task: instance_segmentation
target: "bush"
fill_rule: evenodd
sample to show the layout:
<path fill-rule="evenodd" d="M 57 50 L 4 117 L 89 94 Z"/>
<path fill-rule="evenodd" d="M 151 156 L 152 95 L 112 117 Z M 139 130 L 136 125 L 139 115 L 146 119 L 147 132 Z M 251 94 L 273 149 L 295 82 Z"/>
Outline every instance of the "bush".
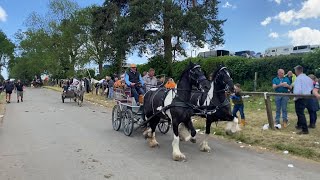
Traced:
<path fill-rule="evenodd" d="M 301 65 L 305 67 L 305 73 L 307 74 L 311 73 L 320 74 L 320 50 L 315 52 L 304 55 L 294 55 L 273 57 L 269 57 L 257 59 L 250 59 L 242 57 L 232 56 L 217 57 L 203 58 L 189 58 L 183 61 L 175 62 L 172 65 L 173 73 L 173 77 L 176 81 L 179 78 L 181 73 L 185 68 L 188 64 L 189 61 L 195 62 L 200 64 L 202 68 L 208 75 L 216 69 L 218 65 L 222 64 L 226 66 L 229 70 L 233 78 L 234 83 L 238 83 L 242 84 L 242 89 L 244 90 L 253 91 L 253 86 L 254 76 L 255 72 L 258 72 L 257 89 L 259 91 L 272 91 L 271 83 L 273 78 L 277 76 L 277 70 L 280 68 L 284 69 L 286 72 L 293 69 L 296 65 Z M 160 56 L 156 56 L 150 60 L 147 64 L 139 65 L 139 72 L 147 71 L 151 67 L 155 69 L 157 74 L 163 73 L 166 68 L 166 63 L 163 63 L 163 58 Z"/>

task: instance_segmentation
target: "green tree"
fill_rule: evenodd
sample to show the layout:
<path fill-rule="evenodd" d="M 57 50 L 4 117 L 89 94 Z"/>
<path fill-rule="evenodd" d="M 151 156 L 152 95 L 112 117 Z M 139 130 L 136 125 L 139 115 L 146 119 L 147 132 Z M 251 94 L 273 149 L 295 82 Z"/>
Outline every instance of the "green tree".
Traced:
<path fill-rule="evenodd" d="M 14 58 L 14 51 L 15 45 L 9 40 L 4 32 L 0 30 L 0 73 L 1 75 L 1 70 L 3 66 L 6 66 L 9 61 Z"/>
<path fill-rule="evenodd" d="M 164 58 L 167 64 L 167 74 L 172 74 L 172 65 L 173 56 L 178 54 L 185 55 L 184 48 L 188 42 L 193 46 L 202 47 L 206 44 L 213 46 L 219 45 L 224 43 L 222 26 L 225 20 L 218 20 L 218 10 L 217 6 L 220 1 L 214 0 L 209 1 L 195 0 L 156 0 L 152 1 L 138 0 L 128 2 L 129 12 L 128 18 L 132 28 L 131 39 L 133 43 L 139 47 L 140 53 L 145 53 L 149 51 L 155 53 L 164 54 Z"/>

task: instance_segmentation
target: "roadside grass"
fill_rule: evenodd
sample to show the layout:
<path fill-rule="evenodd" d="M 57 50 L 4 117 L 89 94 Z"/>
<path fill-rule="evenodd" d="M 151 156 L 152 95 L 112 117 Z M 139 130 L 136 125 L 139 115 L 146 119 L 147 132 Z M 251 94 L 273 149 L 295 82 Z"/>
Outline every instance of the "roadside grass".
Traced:
<path fill-rule="evenodd" d="M 253 96 L 244 99 L 246 120 L 248 124 L 244 127 L 241 127 L 242 131 L 232 135 L 226 135 L 225 130 L 226 122 L 220 122 L 216 125 L 212 123 L 211 133 L 222 138 L 239 142 L 256 147 L 265 148 L 269 150 L 281 153 L 284 151 L 288 151 L 292 155 L 298 156 L 314 160 L 320 162 L 320 125 L 315 129 L 309 129 L 310 133 L 309 135 L 297 135 L 296 132 L 295 126 L 297 119 L 294 109 L 294 103 L 292 99 L 288 102 L 288 113 L 289 125 L 287 128 L 278 130 L 262 130 L 262 126 L 268 123 L 263 97 Z M 87 101 L 104 106 L 111 109 L 116 103 L 112 100 L 105 100 L 105 96 L 97 95 L 89 93 L 86 93 L 84 99 Z M 197 117 L 194 117 L 194 124 L 195 128 L 199 129 L 203 132 L 205 129 L 205 119 Z M 45 88 L 61 92 L 61 88 L 57 87 L 47 86 Z M 272 102 L 273 118 L 275 115 L 275 107 L 274 98 L 272 98 Z M 306 111 L 306 117 L 309 122 L 308 114 Z"/>
<path fill-rule="evenodd" d="M 84 98 L 85 101 L 88 101 L 93 103 L 96 104 L 104 106 L 108 108 L 113 108 L 113 107 L 115 104 L 114 100 L 106 100 L 105 96 L 98 95 L 90 93 L 85 93 Z M 50 89 L 55 91 L 62 92 L 62 88 L 55 86 L 44 86 L 44 88 Z"/>
<path fill-rule="evenodd" d="M 246 144 L 251 145 L 263 147 L 271 150 L 280 152 L 287 151 L 290 153 L 288 154 L 299 156 L 310 159 L 320 162 L 320 126 L 315 129 L 309 129 L 310 135 L 297 135 L 295 127 L 297 119 L 294 109 L 294 103 L 291 99 L 288 105 L 288 118 L 290 123 L 288 127 L 284 129 L 270 130 L 262 130 L 263 125 L 268 123 L 265 107 L 264 100 L 262 97 L 251 97 L 244 100 L 245 106 L 245 112 L 246 120 L 248 124 L 244 127 L 241 127 L 242 131 L 230 136 L 226 134 L 224 129 L 226 124 L 225 122 L 219 122 L 217 128 L 214 123 L 211 128 L 211 132 L 216 135 L 221 136 L 224 138 L 239 141 Z M 195 117 L 194 126 L 204 132 L 205 123 L 205 119 Z M 275 117 L 275 104 L 272 100 L 273 117 Z M 306 118 L 309 123 L 309 116 L 306 111 Z"/>
<path fill-rule="evenodd" d="M 2 126 L 5 112 L 5 94 L 3 91 L 0 95 L 0 117 L 1 115 L 0 120 L 0 126 Z"/>

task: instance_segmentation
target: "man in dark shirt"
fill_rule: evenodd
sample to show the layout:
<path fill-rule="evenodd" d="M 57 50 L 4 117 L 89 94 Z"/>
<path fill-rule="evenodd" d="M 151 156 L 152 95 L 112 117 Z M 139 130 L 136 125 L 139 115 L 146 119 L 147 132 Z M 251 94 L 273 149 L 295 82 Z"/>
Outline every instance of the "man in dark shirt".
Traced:
<path fill-rule="evenodd" d="M 143 87 L 144 86 L 144 82 L 139 72 L 137 72 L 137 67 L 135 64 L 131 64 L 130 67 L 130 68 L 125 74 L 125 81 L 127 85 L 127 86 L 131 87 L 131 91 L 132 91 L 134 97 L 137 104 L 138 106 L 139 104 L 139 95 L 144 94 L 145 94 Z"/>
<path fill-rule="evenodd" d="M 8 79 L 5 84 L 4 87 L 4 88 L 6 92 L 6 102 L 9 103 L 10 103 L 11 99 L 11 95 L 14 88 L 14 84 L 9 80 L 11 79 Z"/>
<path fill-rule="evenodd" d="M 17 93 L 17 103 L 19 103 L 19 101 L 21 98 L 21 102 L 23 102 L 23 86 L 25 86 L 21 83 L 20 78 L 15 85 L 15 90 Z M 20 97 L 20 99 L 18 98 Z"/>

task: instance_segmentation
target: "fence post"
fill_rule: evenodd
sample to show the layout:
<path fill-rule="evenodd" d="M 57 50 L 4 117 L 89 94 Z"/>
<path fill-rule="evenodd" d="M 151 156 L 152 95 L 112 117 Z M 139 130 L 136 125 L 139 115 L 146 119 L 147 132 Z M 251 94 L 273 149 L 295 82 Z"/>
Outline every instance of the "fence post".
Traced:
<path fill-rule="evenodd" d="M 274 125 L 272 112 L 271 105 L 270 96 L 267 95 L 267 92 L 265 92 L 264 95 L 265 102 L 267 115 L 268 119 L 269 127 L 272 129 L 274 129 Z"/>
<path fill-rule="evenodd" d="M 257 89 L 257 78 L 258 74 L 259 73 L 255 72 L 254 81 L 254 91 L 258 90 Z"/>

